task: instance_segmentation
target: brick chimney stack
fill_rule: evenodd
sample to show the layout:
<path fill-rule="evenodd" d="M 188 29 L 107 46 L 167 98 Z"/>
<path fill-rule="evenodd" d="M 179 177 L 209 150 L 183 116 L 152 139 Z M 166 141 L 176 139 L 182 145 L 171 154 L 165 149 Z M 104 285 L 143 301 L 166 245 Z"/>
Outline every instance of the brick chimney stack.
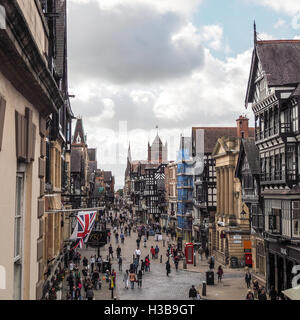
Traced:
<path fill-rule="evenodd" d="M 241 115 L 236 121 L 237 123 L 237 137 L 242 138 L 247 138 L 249 137 L 249 133 L 248 126 L 249 120 L 248 118 Z"/>

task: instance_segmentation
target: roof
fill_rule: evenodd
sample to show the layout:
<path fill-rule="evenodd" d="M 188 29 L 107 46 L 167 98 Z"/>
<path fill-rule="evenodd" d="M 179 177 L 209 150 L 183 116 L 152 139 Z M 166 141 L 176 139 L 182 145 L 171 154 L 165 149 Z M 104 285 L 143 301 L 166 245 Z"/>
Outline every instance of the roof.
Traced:
<path fill-rule="evenodd" d="M 283 294 L 291 300 L 300 300 L 300 285 L 297 286 L 283 291 L 282 292 Z"/>
<path fill-rule="evenodd" d="M 244 160 L 244 154 L 247 159 L 252 176 L 253 175 L 258 175 L 260 172 L 260 163 L 259 150 L 256 145 L 255 143 L 255 139 L 253 138 L 249 138 L 247 139 L 242 139 L 240 147 L 239 155 L 237 164 L 235 176 L 237 177 L 239 174 L 242 164 L 243 158 Z"/>
<path fill-rule="evenodd" d="M 84 152 L 79 149 L 75 148 L 72 148 L 71 151 L 71 172 L 81 172 L 81 161 L 83 153 Z"/>
<path fill-rule="evenodd" d="M 298 71 L 300 67 L 300 40 L 269 40 L 267 41 L 258 41 L 253 51 L 251 68 L 250 73 L 246 97 L 246 103 L 253 102 L 254 88 L 254 79 L 258 65 L 259 60 L 266 75 L 268 86 L 274 86 L 297 85 L 300 83 L 300 75 Z"/>
<path fill-rule="evenodd" d="M 274 86 L 300 83 L 300 75 L 298 71 L 300 68 L 300 40 L 272 40 L 268 41 L 257 41 L 257 52 L 263 69 L 266 73 L 269 86 Z"/>
<path fill-rule="evenodd" d="M 86 138 L 84 132 L 82 119 L 81 118 L 77 118 L 74 134 L 72 144 L 85 144 L 86 142 Z M 78 135 L 79 135 L 81 142 L 82 143 L 77 143 L 77 139 Z"/>
<path fill-rule="evenodd" d="M 199 129 L 203 129 L 204 131 L 204 153 L 212 153 L 218 139 L 224 136 L 233 137 L 237 137 L 237 127 L 192 127 L 192 140 L 194 140 L 196 136 L 196 130 Z M 249 132 L 249 137 L 254 137 L 255 128 L 248 128 Z M 193 152 L 194 154 L 194 149 Z"/>

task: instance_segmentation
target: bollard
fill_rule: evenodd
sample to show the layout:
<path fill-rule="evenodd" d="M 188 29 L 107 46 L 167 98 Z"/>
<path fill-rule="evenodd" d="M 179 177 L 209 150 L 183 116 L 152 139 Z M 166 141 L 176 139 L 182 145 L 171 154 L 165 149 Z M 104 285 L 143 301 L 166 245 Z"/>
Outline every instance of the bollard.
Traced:
<path fill-rule="evenodd" d="M 187 269 L 187 267 L 186 258 L 183 258 L 183 269 Z"/>
<path fill-rule="evenodd" d="M 194 266 L 196 266 L 196 255 L 194 251 Z"/>
<path fill-rule="evenodd" d="M 206 296 L 206 281 L 203 281 L 202 286 L 202 296 Z"/>
<path fill-rule="evenodd" d="M 160 257 L 160 263 L 162 263 L 162 254 Z"/>

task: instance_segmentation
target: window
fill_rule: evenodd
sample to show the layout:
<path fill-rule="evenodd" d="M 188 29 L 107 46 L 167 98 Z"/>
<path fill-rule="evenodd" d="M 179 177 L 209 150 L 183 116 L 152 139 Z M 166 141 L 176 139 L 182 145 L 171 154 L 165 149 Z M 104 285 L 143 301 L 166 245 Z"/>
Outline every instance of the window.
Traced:
<path fill-rule="evenodd" d="M 292 212 L 292 217 L 293 235 L 295 237 L 300 237 L 300 201 L 293 201 L 292 204 L 293 207 Z"/>
<path fill-rule="evenodd" d="M 265 274 L 265 252 L 263 243 L 259 241 L 256 241 L 256 271 L 261 274 Z"/>
<path fill-rule="evenodd" d="M 298 127 L 298 105 L 297 105 L 293 107 L 292 110 L 292 128 L 295 133 L 296 130 L 297 132 L 299 128 Z"/>
<path fill-rule="evenodd" d="M 14 234 L 14 300 L 20 300 L 22 297 L 22 258 L 22 245 L 23 231 L 22 233 L 23 225 L 23 220 L 22 222 L 24 203 L 24 177 L 22 173 L 18 173 L 16 179 L 16 201 Z"/>
<path fill-rule="evenodd" d="M 275 233 L 281 233 L 281 209 L 278 209 L 272 208 L 271 214 L 269 216 L 269 230 Z"/>

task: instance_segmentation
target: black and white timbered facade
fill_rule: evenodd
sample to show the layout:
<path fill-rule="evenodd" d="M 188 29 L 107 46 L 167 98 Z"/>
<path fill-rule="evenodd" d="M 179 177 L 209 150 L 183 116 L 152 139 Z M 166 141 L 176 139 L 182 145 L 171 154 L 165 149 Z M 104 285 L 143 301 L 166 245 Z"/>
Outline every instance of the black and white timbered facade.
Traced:
<path fill-rule="evenodd" d="M 285 40 L 257 41 L 255 32 L 255 41 L 250 74 L 246 97 L 246 107 L 251 106 L 255 116 L 255 138 L 260 157 L 260 177 L 261 193 L 263 201 L 264 223 L 264 233 L 266 248 L 267 284 L 268 290 L 273 284 L 279 292 L 292 286 L 293 267 L 300 264 L 300 187 L 299 183 L 300 163 L 299 101 L 300 95 L 300 40 Z"/>

